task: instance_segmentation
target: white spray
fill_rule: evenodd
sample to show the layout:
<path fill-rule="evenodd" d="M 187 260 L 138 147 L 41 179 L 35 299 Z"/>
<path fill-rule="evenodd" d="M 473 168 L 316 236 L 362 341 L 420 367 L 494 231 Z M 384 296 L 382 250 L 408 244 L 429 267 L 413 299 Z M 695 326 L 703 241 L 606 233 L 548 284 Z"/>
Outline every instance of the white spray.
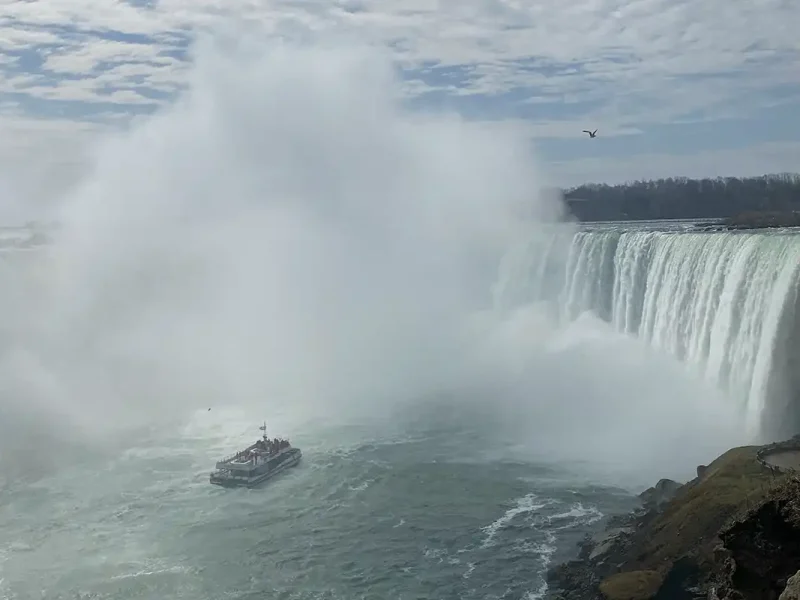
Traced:
<path fill-rule="evenodd" d="M 402 106 L 400 86 L 385 55 L 370 47 L 266 45 L 229 49 L 209 43 L 198 50 L 188 93 L 175 105 L 98 148 L 93 172 L 60 206 L 61 233 L 38 267 L 44 270 L 24 314 L 6 314 L 3 323 L 7 342 L 0 366 L 7 387 L 3 407 L 38 415 L 66 415 L 84 435 L 163 419 L 205 406 L 228 404 L 276 408 L 304 415 L 356 416 L 445 391 L 473 390 L 473 397 L 500 412 L 506 430 L 554 459 L 579 455 L 646 469 L 657 458 L 672 465 L 678 437 L 683 450 L 704 456 L 723 442 L 702 435 L 719 416 L 693 410 L 693 383 L 659 357 L 644 356 L 637 344 L 587 323 L 561 333 L 535 305 L 510 314 L 485 313 L 501 255 L 520 229 L 519 215 L 527 212 L 534 226 L 559 216 L 561 205 L 542 194 L 529 141 L 522 132 L 477 127 L 453 115 L 412 114 Z M 632 444 L 645 444 L 650 451 L 631 454 Z M 707 407 L 718 407 L 702 392 Z"/>

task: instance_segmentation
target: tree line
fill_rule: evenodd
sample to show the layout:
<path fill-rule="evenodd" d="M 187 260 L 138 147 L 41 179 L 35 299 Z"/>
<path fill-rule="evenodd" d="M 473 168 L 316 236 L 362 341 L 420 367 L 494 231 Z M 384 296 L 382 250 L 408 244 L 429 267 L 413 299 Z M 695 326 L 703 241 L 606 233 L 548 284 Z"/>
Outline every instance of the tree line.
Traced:
<path fill-rule="evenodd" d="M 564 196 L 571 213 L 582 221 L 722 218 L 753 211 L 776 212 L 800 211 L 800 174 L 784 173 L 743 178 L 729 177 L 694 179 L 679 177 L 611 185 L 605 184 L 586 184 L 564 190 Z"/>

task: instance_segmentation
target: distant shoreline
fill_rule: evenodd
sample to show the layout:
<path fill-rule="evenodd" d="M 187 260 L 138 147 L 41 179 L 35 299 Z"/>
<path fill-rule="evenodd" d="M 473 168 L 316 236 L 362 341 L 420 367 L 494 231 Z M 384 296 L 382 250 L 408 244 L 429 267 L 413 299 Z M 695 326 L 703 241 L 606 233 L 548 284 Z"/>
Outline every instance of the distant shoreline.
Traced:
<path fill-rule="evenodd" d="M 773 228 L 783 228 L 800 227 L 800 211 L 746 211 L 725 219 L 718 225 L 708 225 L 702 226 L 707 230 L 708 227 L 714 227 L 725 230 L 747 230 Z"/>
<path fill-rule="evenodd" d="M 764 213 L 789 213 L 800 209 L 800 175 L 788 173 L 747 177 L 722 177 L 695 179 L 676 177 L 616 184 L 590 183 L 562 190 L 564 201 L 569 212 L 580 221 L 627 221 L 677 219 L 686 220 L 729 219 L 733 215 L 755 212 Z"/>

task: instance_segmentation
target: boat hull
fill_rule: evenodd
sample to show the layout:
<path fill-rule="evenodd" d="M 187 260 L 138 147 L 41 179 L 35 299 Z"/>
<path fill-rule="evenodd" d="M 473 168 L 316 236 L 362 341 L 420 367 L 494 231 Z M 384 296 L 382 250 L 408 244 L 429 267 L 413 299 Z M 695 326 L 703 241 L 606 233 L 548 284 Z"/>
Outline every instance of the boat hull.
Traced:
<path fill-rule="evenodd" d="M 302 453 L 299 449 L 294 449 L 292 455 L 279 464 L 262 473 L 255 474 L 249 477 L 233 477 L 212 473 L 209 480 L 211 484 L 229 488 L 240 487 L 253 488 L 257 487 L 290 468 L 294 467 L 301 461 Z"/>

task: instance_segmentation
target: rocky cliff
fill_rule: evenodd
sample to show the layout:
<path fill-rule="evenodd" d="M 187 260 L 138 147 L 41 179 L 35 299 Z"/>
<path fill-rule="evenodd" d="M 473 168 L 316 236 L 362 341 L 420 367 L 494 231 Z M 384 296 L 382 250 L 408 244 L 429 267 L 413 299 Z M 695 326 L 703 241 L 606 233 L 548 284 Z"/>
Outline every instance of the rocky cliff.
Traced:
<path fill-rule="evenodd" d="M 800 568 L 800 481 L 793 471 L 773 468 L 763 460 L 764 447 L 743 447 L 730 450 L 709 465 L 698 467 L 698 477 L 683 485 L 665 479 L 642 494 L 642 508 L 629 515 L 609 519 L 604 534 L 583 540 L 576 560 L 553 568 L 549 573 L 550 597 L 566 600 L 690 600 L 698 599 L 737 600 L 777 600 L 791 578 Z"/>

